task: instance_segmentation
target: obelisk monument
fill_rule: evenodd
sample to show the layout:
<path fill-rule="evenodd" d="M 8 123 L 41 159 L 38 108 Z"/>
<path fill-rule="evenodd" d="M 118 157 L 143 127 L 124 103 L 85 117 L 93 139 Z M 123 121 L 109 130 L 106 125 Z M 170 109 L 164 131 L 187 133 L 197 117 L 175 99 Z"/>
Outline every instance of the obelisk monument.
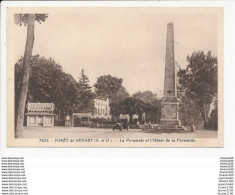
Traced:
<path fill-rule="evenodd" d="M 178 103 L 176 85 L 176 73 L 174 59 L 174 32 L 173 23 L 168 23 L 167 26 L 167 33 L 166 46 L 165 67 L 164 89 L 164 95 L 161 100 L 161 114 L 160 125 L 162 129 L 174 128 L 178 129 L 181 125 L 180 121 L 178 118 Z"/>

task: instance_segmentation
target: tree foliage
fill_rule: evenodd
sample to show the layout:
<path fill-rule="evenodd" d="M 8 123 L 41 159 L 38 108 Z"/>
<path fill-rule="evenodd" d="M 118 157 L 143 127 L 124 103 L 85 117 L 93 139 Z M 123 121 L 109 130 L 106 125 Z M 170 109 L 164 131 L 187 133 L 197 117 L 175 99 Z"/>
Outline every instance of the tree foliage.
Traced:
<path fill-rule="evenodd" d="M 179 118 L 183 126 L 189 126 L 193 124 L 197 125 L 203 122 L 203 119 L 200 112 L 200 107 L 191 99 L 187 96 L 186 95 L 182 95 L 179 104 Z"/>
<path fill-rule="evenodd" d="M 31 72 L 29 80 L 29 88 L 27 96 L 27 102 L 53 102 L 55 105 L 55 113 L 59 115 L 61 119 L 69 113 L 76 112 L 78 108 L 79 103 L 78 101 L 79 97 L 78 88 L 79 86 L 77 82 L 71 75 L 64 72 L 60 64 L 56 63 L 52 58 L 47 59 L 38 55 L 36 55 L 31 57 Z M 16 98 L 15 104 L 17 110 L 18 104 L 18 100 L 20 92 L 21 76 L 23 63 L 23 59 L 21 57 L 15 65 L 15 100 Z"/>
<path fill-rule="evenodd" d="M 143 92 L 140 92 L 140 91 L 134 94 L 133 95 L 134 98 L 141 100 L 146 103 L 150 103 L 154 102 L 157 98 L 157 95 L 152 93 L 152 92 L 147 90 Z"/>
<path fill-rule="evenodd" d="M 123 79 L 119 78 L 109 75 L 105 75 L 97 78 L 97 81 L 94 86 L 95 87 L 95 91 L 97 95 L 98 96 L 99 96 L 106 99 L 107 98 L 111 99 L 111 102 L 113 97 L 119 90 L 122 90 L 122 80 Z"/>
<path fill-rule="evenodd" d="M 204 120 L 204 126 L 208 129 L 209 119 L 209 115 L 208 117 L 211 102 L 217 93 L 217 58 L 213 56 L 210 51 L 206 54 L 202 51 L 197 51 L 199 52 L 194 52 L 191 56 L 187 56 L 187 60 L 188 64 L 186 69 L 180 69 L 178 73 L 179 91 L 178 95 L 185 96 L 184 99 L 188 101 L 185 105 L 187 105 L 191 101 L 194 103 L 188 105 L 195 105 L 195 111 L 199 112 Z"/>
<path fill-rule="evenodd" d="M 17 25 L 19 24 L 20 26 L 24 25 L 25 27 L 28 23 L 28 18 L 29 14 L 15 14 L 14 16 L 15 24 Z M 45 21 L 48 16 L 48 14 L 35 14 L 35 20 L 41 24 L 42 22 L 46 22 Z"/>
<path fill-rule="evenodd" d="M 79 108 L 78 106 L 79 112 L 90 112 L 94 110 L 93 104 L 94 94 L 92 91 L 92 87 L 89 84 L 89 79 L 85 74 L 83 68 L 81 71 L 79 80 L 78 85 L 78 91 L 79 97 L 78 95 Z"/>
<path fill-rule="evenodd" d="M 117 117 L 121 114 L 129 114 L 132 120 L 132 116 L 135 114 L 137 114 L 139 116 L 139 120 L 142 120 L 143 113 L 147 114 L 146 115 L 146 121 L 157 122 L 159 122 L 160 118 L 160 102 L 157 100 L 152 101 L 154 102 L 148 103 L 142 101 L 142 100 L 134 98 L 135 97 L 128 97 L 130 98 L 125 98 L 124 100 L 117 102 L 112 102 L 111 105 L 111 114 L 116 117 Z"/>
<path fill-rule="evenodd" d="M 217 92 L 217 58 L 212 56 L 210 51 L 206 54 L 205 55 L 203 51 L 198 51 L 200 52 L 194 52 L 191 56 L 187 56 L 187 60 L 188 64 L 186 69 L 180 69 L 178 73 L 179 79 L 179 84 L 183 87 L 186 94 L 188 96 L 200 103 L 210 103 Z"/>
<path fill-rule="evenodd" d="M 126 89 L 122 86 L 112 97 L 112 102 L 120 102 L 124 100 L 129 97 L 129 94 Z"/>

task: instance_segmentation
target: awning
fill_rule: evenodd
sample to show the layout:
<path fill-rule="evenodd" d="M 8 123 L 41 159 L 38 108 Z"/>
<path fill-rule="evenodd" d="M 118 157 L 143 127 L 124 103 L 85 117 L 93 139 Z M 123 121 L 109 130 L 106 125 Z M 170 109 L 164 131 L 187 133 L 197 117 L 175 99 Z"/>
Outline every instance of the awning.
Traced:
<path fill-rule="evenodd" d="M 46 113 L 42 112 L 32 112 L 24 114 L 27 116 L 54 116 L 57 114 L 48 113 L 44 112 Z"/>

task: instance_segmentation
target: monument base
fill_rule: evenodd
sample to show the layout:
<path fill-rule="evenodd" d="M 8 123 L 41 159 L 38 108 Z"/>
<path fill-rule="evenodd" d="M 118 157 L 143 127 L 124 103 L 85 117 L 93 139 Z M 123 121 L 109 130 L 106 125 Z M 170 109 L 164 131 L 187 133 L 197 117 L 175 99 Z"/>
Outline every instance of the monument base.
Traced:
<path fill-rule="evenodd" d="M 179 131 L 183 131 L 187 130 L 185 128 L 181 126 L 181 123 L 179 119 L 161 119 L 160 122 L 160 129 L 164 131 L 165 130 Z"/>
<path fill-rule="evenodd" d="M 178 118 L 178 101 L 179 101 L 176 96 L 174 97 L 163 97 L 161 100 L 161 113 L 160 126 L 159 126 L 161 130 L 174 130 L 172 131 L 184 130 L 184 127 L 181 126 L 181 123 L 179 119 Z"/>
<path fill-rule="evenodd" d="M 185 127 L 181 126 L 181 123 L 179 119 L 171 119 L 173 120 L 166 119 L 162 119 L 160 120 L 160 124 L 159 126 L 162 131 L 187 131 L 187 129 Z"/>
<path fill-rule="evenodd" d="M 181 124 L 180 120 L 176 119 L 161 119 L 160 121 L 160 125 L 163 126 L 171 128 L 177 127 L 182 125 Z"/>

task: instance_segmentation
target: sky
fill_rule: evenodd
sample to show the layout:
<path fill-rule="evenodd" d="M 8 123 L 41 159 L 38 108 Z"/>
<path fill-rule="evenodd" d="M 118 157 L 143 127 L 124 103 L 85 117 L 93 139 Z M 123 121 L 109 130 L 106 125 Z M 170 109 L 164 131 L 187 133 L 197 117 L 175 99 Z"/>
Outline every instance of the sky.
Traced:
<path fill-rule="evenodd" d="M 82 68 L 85 70 L 85 74 L 89 77 L 91 86 L 95 83 L 98 77 L 109 74 L 123 79 L 123 85 L 130 94 L 140 91 L 148 90 L 161 95 L 164 83 L 164 74 L 165 60 L 164 62 L 166 39 L 167 23 L 173 22 L 174 26 L 175 52 L 175 62 L 180 68 L 185 68 L 187 64 L 186 57 L 196 51 L 202 50 L 206 52 L 212 50 L 212 55 L 217 56 L 217 16 L 212 13 L 205 12 L 187 11 L 178 9 L 173 11 L 167 8 L 91 8 L 77 8 L 62 10 L 53 10 L 48 12 L 48 17 L 44 23 L 41 24 L 35 23 L 35 39 L 33 51 L 33 55 L 38 54 L 41 56 L 54 58 L 55 61 L 61 64 L 65 72 L 69 73 L 77 80 L 79 76 Z M 10 32 L 17 35 L 13 37 L 15 46 L 15 56 L 16 62 L 24 53 L 25 44 L 26 38 L 26 27 L 17 25 L 13 25 Z"/>

